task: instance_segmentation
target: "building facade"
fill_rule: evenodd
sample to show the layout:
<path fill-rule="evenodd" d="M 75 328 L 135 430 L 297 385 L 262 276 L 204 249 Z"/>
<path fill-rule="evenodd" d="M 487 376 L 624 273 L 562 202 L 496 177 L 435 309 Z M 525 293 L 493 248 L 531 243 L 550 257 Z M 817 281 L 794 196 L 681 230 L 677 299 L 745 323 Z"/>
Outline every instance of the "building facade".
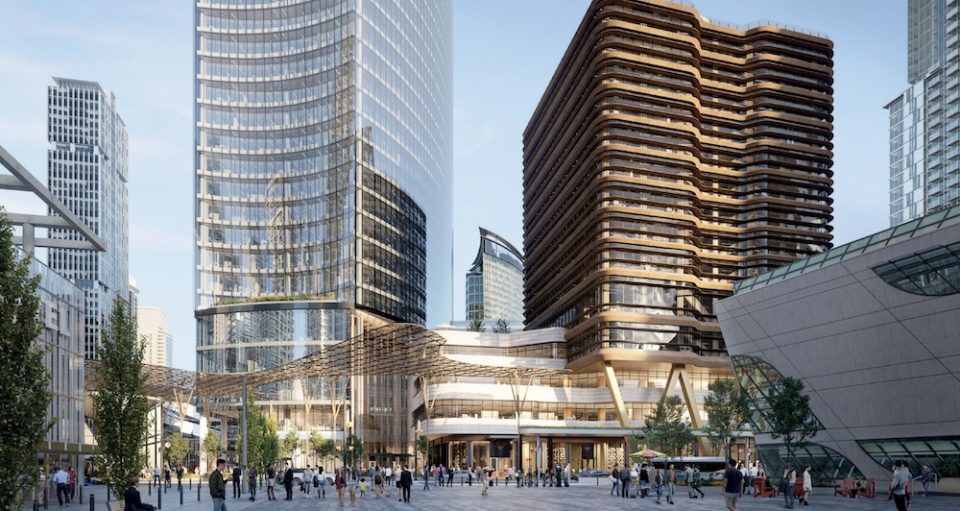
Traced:
<path fill-rule="evenodd" d="M 171 367 L 172 363 L 173 335 L 168 331 L 165 312 L 157 307 L 144 307 L 137 308 L 137 332 L 138 338 L 143 339 L 145 344 L 143 363 L 148 364 Z"/>
<path fill-rule="evenodd" d="M 596 0 L 591 5 L 524 132 L 524 202 L 525 314 L 527 328 L 567 327 L 566 355 L 573 371 L 605 371 L 612 392 L 620 379 L 658 386 L 679 370 L 707 378 L 730 377 L 726 349 L 713 308 L 717 300 L 731 295 L 734 282 L 831 247 L 832 213 L 832 42 L 823 36 L 769 24 L 739 27 L 709 21 L 690 6 L 655 0 Z M 625 426 L 644 416 L 656 400 L 638 397 L 618 405 L 619 421 Z M 688 401 L 688 411 L 695 428 L 699 422 L 696 404 Z"/>
<path fill-rule="evenodd" d="M 523 322 L 523 256 L 515 247 L 506 240 L 492 232 L 480 227 L 480 244 L 476 258 L 466 276 L 466 321 L 482 321 L 489 325 L 501 320 L 511 323 Z"/>
<path fill-rule="evenodd" d="M 116 296 L 129 303 L 128 278 L 128 139 L 125 126 L 117 111 L 115 97 L 95 82 L 55 78 L 55 85 L 48 87 L 48 186 L 50 191 L 105 242 L 107 249 L 103 252 L 75 249 L 51 248 L 48 253 L 48 264 L 55 272 L 72 281 L 86 292 L 84 351 L 86 358 L 96 359 L 100 333 L 111 311 Z M 49 238 L 73 241 L 83 239 L 76 230 L 51 228 Z"/>
<path fill-rule="evenodd" d="M 451 171 L 451 6 L 446 0 L 390 1 L 348 0 L 271 3 L 198 0 L 196 4 L 196 264 L 197 370 L 207 372 L 237 372 L 273 367 L 361 333 L 364 327 L 390 320 L 422 324 L 449 320 L 452 282 Z M 348 385 L 317 380 L 286 382 L 258 389 L 259 397 L 276 414 L 281 428 L 303 435 L 320 426 L 333 435 L 329 404 L 346 390 L 359 396 L 359 381 Z M 363 406 L 351 407 L 349 423 L 359 431 Z"/>
<path fill-rule="evenodd" d="M 859 474 L 878 480 L 878 488 L 885 488 L 895 460 L 906 461 L 915 477 L 925 463 L 942 476 L 938 490 L 960 493 L 960 345 L 956 326 L 960 311 L 960 205 L 914 220 L 739 283 L 735 295 L 718 303 L 718 315 L 738 379 L 752 400 L 756 442 L 770 474 L 782 468 L 787 449 L 768 434 L 765 402 L 783 375 L 802 380 L 820 431 L 796 453 L 795 466 L 811 463 L 820 482 L 832 483 L 835 479 Z"/>
<path fill-rule="evenodd" d="M 960 202 L 960 150 L 956 147 L 960 136 L 960 126 L 954 118 L 960 106 L 960 94 L 956 91 L 960 80 L 960 0 L 908 0 L 908 89 L 887 105 L 890 127 L 890 225 L 894 226 Z"/>

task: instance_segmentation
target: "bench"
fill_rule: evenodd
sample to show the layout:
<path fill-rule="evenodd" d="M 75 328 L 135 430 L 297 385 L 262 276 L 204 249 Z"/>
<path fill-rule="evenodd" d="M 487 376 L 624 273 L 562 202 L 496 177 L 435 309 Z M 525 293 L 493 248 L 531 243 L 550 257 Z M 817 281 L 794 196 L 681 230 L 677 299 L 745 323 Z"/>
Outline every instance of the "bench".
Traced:
<path fill-rule="evenodd" d="M 841 496 L 850 496 L 851 490 L 855 489 L 855 482 L 853 478 L 848 477 L 843 479 L 841 485 L 834 487 L 834 496 L 840 495 Z"/>

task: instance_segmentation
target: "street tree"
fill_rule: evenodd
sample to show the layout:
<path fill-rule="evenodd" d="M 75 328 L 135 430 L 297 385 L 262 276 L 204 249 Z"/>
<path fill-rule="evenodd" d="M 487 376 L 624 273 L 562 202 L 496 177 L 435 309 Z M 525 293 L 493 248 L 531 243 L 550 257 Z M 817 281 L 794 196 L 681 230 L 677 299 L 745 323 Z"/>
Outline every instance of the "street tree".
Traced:
<path fill-rule="evenodd" d="M 142 364 L 144 344 L 137 336 L 136 322 L 131 313 L 129 303 L 116 296 L 108 323 L 102 331 L 102 337 L 99 349 L 100 360 L 96 370 L 93 400 L 95 435 L 101 455 L 103 479 L 110 487 L 117 499 L 121 499 L 130 477 L 139 476 L 146 463 L 146 455 L 143 448 L 147 435 L 149 405 L 144 389 L 146 378 Z"/>
<path fill-rule="evenodd" d="M 247 394 L 246 419 L 247 425 L 247 463 L 253 463 L 257 466 L 263 466 L 262 453 L 263 455 L 263 430 L 265 426 L 265 422 L 262 411 L 255 401 L 252 389 L 248 389 Z M 238 456 L 243 460 L 243 444 L 242 439 L 239 439 L 237 445 Z"/>
<path fill-rule="evenodd" d="M 356 463 L 363 459 L 364 451 L 362 440 L 358 437 L 352 434 L 351 434 L 346 437 L 344 449 L 345 464 L 350 467 L 354 467 Z"/>
<path fill-rule="evenodd" d="M 218 431 L 210 429 L 207 435 L 203 439 L 201 447 L 204 453 L 207 455 L 208 465 L 212 464 L 220 455 L 222 451 L 221 443 Z"/>
<path fill-rule="evenodd" d="M 318 432 L 311 432 L 310 441 L 311 450 L 314 454 L 318 465 L 329 459 L 335 459 L 337 455 L 337 452 L 335 444 L 333 440 L 323 438 Z"/>
<path fill-rule="evenodd" d="M 168 437 L 165 443 L 169 443 L 169 447 L 164 446 L 164 458 L 173 466 L 179 466 L 183 464 L 183 461 L 189 452 L 190 448 L 189 441 L 179 432 L 175 432 Z"/>
<path fill-rule="evenodd" d="M 416 440 L 416 447 L 417 451 L 423 459 L 425 464 L 429 464 L 428 454 L 429 450 L 429 441 L 427 436 L 422 434 L 418 434 Z"/>
<path fill-rule="evenodd" d="M 261 460 L 263 469 L 279 460 L 280 456 L 280 441 L 276 421 L 270 416 L 263 416 L 262 442 L 262 451 Z"/>
<path fill-rule="evenodd" d="M 510 332 L 510 326 L 507 320 L 501 318 L 497 320 L 493 330 L 494 333 L 501 333 L 501 334 Z"/>
<path fill-rule="evenodd" d="M 711 439 L 722 447 L 727 459 L 731 457 L 731 446 L 732 440 L 742 429 L 749 417 L 749 407 L 746 397 L 734 380 L 726 379 L 717 379 L 709 384 L 709 392 L 704 401 L 704 409 L 708 415 L 708 421 L 704 430 Z"/>
<path fill-rule="evenodd" d="M 646 442 L 648 446 L 669 456 L 682 456 L 694 441 L 694 437 L 689 423 L 683 420 L 683 401 L 677 396 L 668 396 L 660 401 L 645 419 L 645 425 L 642 431 Z"/>
<path fill-rule="evenodd" d="M 806 440 L 813 437 L 820 428 L 820 424 L 811 411 L 809 403 L 809 396 L 803 394 L 804 384 L 798 379 L 791 377 L 784 377 L 770 390 L 767 400 L 770 409 L 764 416 L 770 434 L 772 438 L 781 440 L 786 448 L 788 464 L 794 462 L 793 450 L 797 447 L 803 446 Z"/>
<path fill-rule="evenodd" d="M 44 349 L 37 341 L 42 331 L 39 319 L 40 299 L 38 293 L 40 276 L 30 276 L 28 257 L 23 256 L 13 244 L 13 229 L 0 209 L 0 376 L 0 473 L 0 510 L 20 509 L 23 495 L 36 482 L 38 467 L 36 455 L 37 447 L 43 440 L 52 423 L 45 415 L 51 399 L 49 384 L 50 376 L 43 363 Z"/>
<path fill-rule="evenodd" d="M 282 442 L 281 449 L 281 453 L 282 457 L 287 458 L 292 458 L 294 454 L 299 441 L 297 433 L 294 431 L 289 431 L 285 437 Z"/>
<path fill-rule="evenodd" d="M 467 326 L 468 331 L 480 332 L 484 332 L 486 329 L 483 319 L 470 319 Z"/>

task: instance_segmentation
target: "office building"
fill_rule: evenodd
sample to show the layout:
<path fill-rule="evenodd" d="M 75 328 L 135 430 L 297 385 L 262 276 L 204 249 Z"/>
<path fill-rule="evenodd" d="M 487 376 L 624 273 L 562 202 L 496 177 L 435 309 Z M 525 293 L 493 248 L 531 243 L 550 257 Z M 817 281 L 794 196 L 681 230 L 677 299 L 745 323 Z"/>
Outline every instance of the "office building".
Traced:
<path fill-rule="evenodd" d="M 926 463 L 943 478 L 936 490 L 960 493 L 960 344 L 957 337 L 957 319 L 960 315 L 960 205 L 925 216 L 738 283 L 735 295 L 717 303 L 717 312 L 738 379 L 752 400 L 754 430 L 759 452 L 771 474 L 781 473 L 786 447 L 768 434 L 766 399 L 785 375 L 802 380 L 820 431 L 796 452 L 796 466 L 811 463 L 819 483 L 831 483 L 838 478 L 861 474 L 878 482 L 877 489 L 885 489 L 895 460 L 907 461 L 914 477 Z M 913 494 L 920 494 L 918 482 Z"/>
<path fill-rule="evenodd" d="M 283 3 L 199 2 L 195 6 L 196 32 L 196 265 L 197 371 L 236 372 L 274 367 L 361 333 L 365 327 L 393 321 L 427 324 L 450 320 L 452 283 L 452 187 L 451 6 L 447 0 L 347 0 Z M 364 394 L 360 380 L 345 384 L 311 380 L 284 382 L 258 389 L 258 398 L 278 419 L 282 435 L 291 430 L 303 436 L 316 427 L 332 438 L 346 426 L 332 424 L 329 402 L 349 388 L 355 400 L 344 422 L 368 443 L 367 452 L 394 452 L 405 448 L 409 430 L 400 404 L 405 402 L 404 390 L 377 384 Z"/>
<path fill-rule="evenodd" d="M 894 226 L 960 202 L 960 150 L 957 143 L 960 138 L 960 125 L 955 118 L 960 106 L 960 41 L 960 0 L 908 0 L 908 89 L 887 105 L 890 127 L 890 225 Z"/>
<path fill-rule="evenodd" d="M 710 21 L 689 5 L 653 0 L 592 1 L 524 133 L 524 199 L 525 315 L 527 328 L 566 327 L 568 368 L 581 374 L 602 371 L 613 393 L 627 381 L 672 393 L 669 375 L 685 370 L 692 388 L 731 375 L 723 337 L 713 309 L 715 302 L 731 294 L 735 282 L 831 247 L 833 43 L 824 36 L 773 24 L 738 26 Z M 638 424 L 659 398 L 639 394 L 615 407 L 622 427 Z M 703 418 L 696 399 L 685 400 L 695 429 Z"/>
<path fill-rule="evenodd" d="M 466 275 L 466 321 L 481 322 L 492 327 L 501 319 L 509 323 L 523 323 L 523 256 L 513 245 L 503 238 L 492 232 L 480 227 L 480 244 L 477 255 Z"/>
<path fill-rule="evenodd" d="M 48 87 L 48 185 L 51 193 L 71 210 L 105 242 L 107 250 L 100 252 L 67 248 L 51 248 L 48 253 L 48 263 L 51 269 L 72 281 L 86 292 L 84 351 L 86 358 L 96 359 L 101 331 L 110 315 L 116 296 L 129 303 L 128 280 L 128 142 L 126 129 L 118 113 L 114 96 L 95 82 L 54 77 L 55 85 Z M 76 231 L 51 227 L 49 238 L 70 241 L 81 239 Z"/>
<path fill-rule="evenodd" d="M 137 336 L 145 343 L 143 363 L 168 367 L 172 367 L 172 358 L 173 338 L 167 327 L 165 312 L 161 308 L 144 306 L 137 309 Z"/>

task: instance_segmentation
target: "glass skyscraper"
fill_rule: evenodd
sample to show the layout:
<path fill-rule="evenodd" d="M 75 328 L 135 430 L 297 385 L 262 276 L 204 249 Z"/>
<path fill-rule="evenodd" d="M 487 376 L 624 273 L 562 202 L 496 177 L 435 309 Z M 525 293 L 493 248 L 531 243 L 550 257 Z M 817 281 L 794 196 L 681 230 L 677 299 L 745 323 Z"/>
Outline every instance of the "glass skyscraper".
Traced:
<path fill-rule="evenodd" d="M 128 138 L 125 126 L 117 111 L 115 97 L 95 82 L 54 77 L 55 85 L 48 88 L 48 185 L 51 193 L 89 226 L 106 244 L 107 250 L 102 252 L 69 248 L 51 248 L 48 253 L 49 267 L 84 290 L 86 294 L 84 340 L 85 358 L 96 359 L 100 333 L 111 311 L 115 296 L 130 302 L 128 282 Z M 50 229 L 49 238 L 63 240 L 66 244 L 83 239 L 81 233 L 70 229 Z"/>
<path fill-rule="evenodd" d="M 200 1 L 196 5 L 196 270 L 199 372 L 234 372 L 266 368 L 287 362 L 359 333 L 366 326 L 389 321 L 433 324 L 450 320 L 452 267 L 451 172 L 452 132 L 451 6 L 446 0 Z M 344 386 L 318 382 L 286 382 L 258 390 L 270 400 L 281 401 L 280 428 L 303 431 L 316 424 L 329 424 L 329 409 L 309 405 Z"/>
<path fill-rule="evenodd" d="M 523 323 L 523 257 L 519 250 L 503 238 L 488 230 L 480 227 L 480 244 L 476 258 L 466 276 L 466 320 L 495 322 L 499 320 Z"/>
<path fill-rule="evenodd" d="M 956 119 L 960 102 L 960 0 L 909 0 L 908 5 L 908 80 L 911 84 L 902 94 L 887 105 L 890 127 L 890 224 L 894 226 L 960 202 L 960 124 Z"/>

